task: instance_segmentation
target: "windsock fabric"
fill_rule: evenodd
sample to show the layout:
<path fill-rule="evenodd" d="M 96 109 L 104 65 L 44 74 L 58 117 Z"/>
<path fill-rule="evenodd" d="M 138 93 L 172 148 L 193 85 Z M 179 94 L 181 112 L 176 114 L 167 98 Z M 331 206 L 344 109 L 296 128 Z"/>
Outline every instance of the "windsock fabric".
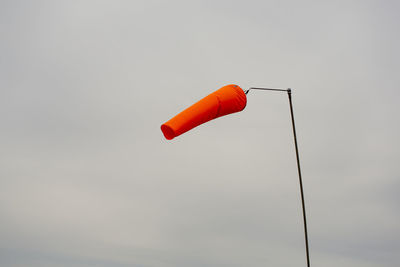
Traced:
<path fill-rule="evenodd" d="M 223 87 L 207 96 L 180 113 L 162 125 L 161 124 L 161 129 L 166 139 L 170 140 L 206 122 L 219 117 L 241 111 L 245 108 L 247 101 L 246 95 L 242 89 L 237 85 L 232 84 Z"/>

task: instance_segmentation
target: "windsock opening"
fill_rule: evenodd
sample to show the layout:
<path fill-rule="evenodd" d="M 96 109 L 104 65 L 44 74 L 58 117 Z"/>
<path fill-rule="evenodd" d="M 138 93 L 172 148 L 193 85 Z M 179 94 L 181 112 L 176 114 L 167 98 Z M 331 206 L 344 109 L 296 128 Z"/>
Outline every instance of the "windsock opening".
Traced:
<path fill-rule="evenodd" d="M 166 139 L 170 140 L 174 138 L 175 136 L 175 134 L 172 128 L 169 126 L 165 124 L 164 123 L 161 127 L 161 129 Z"/>
<path fill-rule="evenodd" d="M 241 111 L 245 108 L 247 101 L 246 93 L 237 85 L 232 84 L 223 87 L 207 96 L 183 111 L 162 125 L 161 129 L 166 139 L 170 140 L 204 123 L 213 119 L 233 113 Z"/>

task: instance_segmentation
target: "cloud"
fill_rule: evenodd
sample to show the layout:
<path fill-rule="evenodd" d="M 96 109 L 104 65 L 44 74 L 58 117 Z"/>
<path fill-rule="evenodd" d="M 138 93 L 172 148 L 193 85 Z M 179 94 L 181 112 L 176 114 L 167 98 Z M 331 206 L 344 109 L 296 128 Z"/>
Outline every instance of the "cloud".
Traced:
<path fill-rule="evenodd" d="M 262 265 L 289 266 L 304 262 L 304 243 L 297 177 L 286 95 L 251 92 L 248 96 L 248 105 L 243 112 L 208 123 L 170 142 L 164 141 L 159 126 L 188 105 L 226 84 L 236 83 L 245 88 L 251 86 L 292 87 L 307 205 L 312 265 L 326 266 L 397 266 L 399 245 L 399 213 L 397 208 L 399 128 L 397 124 L 398 72 L 398 4 L 393 1 L 342 1 L 331 3 L 284 1 L 142 1 L 34 2 L 3 1 L 0 10 L 1 51 L 0 72 L 0 148 L 0 266 L 258 266 Z"/>

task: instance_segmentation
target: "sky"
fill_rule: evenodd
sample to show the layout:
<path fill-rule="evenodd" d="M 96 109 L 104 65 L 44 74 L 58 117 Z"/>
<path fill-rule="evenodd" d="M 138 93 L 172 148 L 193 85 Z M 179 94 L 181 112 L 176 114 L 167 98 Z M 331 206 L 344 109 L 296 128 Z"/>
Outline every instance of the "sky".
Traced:
<path fill-rule="evenodd" d="M 213 267 L 306 266 L 300 198 L 288 103 L 286 93 L 250 91 L 245 111 L 209 122 L 171 141 L 165 140 L 160 130 L 160 125 L 191 104 L 226 84 L 237 84 L 243 88 L 254 87 L 292 88 L 308 220 L 311 266 L 399 267 L 400 236 L 399 97 L 400 72 L 399 1 L 378 1 L 208 1 L 14 1 L 0 0 L 0 266 L 55 266 Z"/>

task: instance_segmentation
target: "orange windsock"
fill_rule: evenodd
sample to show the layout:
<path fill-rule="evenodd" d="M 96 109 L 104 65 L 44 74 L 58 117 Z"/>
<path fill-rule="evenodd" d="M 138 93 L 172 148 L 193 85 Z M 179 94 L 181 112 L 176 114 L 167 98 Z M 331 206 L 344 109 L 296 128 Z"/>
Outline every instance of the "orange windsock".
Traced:
<path fill-rule="evenodd" d="M 241 111 L 245 108 L 247 101 L 246 95 L 242 89 L 237 85 L 232 84 L 223 87 L 207 96 L 180 113 L 167 122 L 161 125 L 161 129 L 166 139 L 170 140 L 190 130 L 195 127 L 213 119 L 233 113 Z"/>

